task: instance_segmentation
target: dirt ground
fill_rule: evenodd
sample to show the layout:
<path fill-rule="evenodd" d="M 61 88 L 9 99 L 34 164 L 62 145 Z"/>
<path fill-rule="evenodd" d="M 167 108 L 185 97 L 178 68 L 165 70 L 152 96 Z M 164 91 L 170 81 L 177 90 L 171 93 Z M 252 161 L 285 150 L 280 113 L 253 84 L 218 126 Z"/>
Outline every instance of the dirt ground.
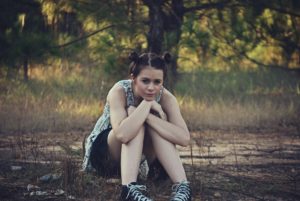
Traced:
<path fill-rule="evenodd" d="M 270 200 L 279 201 L 300 200 L 300 131 L 293 127 L 286 127 L 266 130 L 207 130 L 192 132 L 193 139 L 190 146 L 185 148 L 179 147 L 180 153 L 186 170 L 193 189 L 193 201 L 217 200 L 234 201 Z M 117 200 L 120 192 L 120 178 L 102 178 L 92 173 L 88 174 L 79 171 L 82 159 L 82 140 L 89 131 L 76 131 L 67 133 L 45 133 L 25 134 L 19 133 L 7 135 L 1 133 L 0 144 L 0 201 L 19 200 L 49 200 L 53 201 L 78 200 L 83 201 L 106 200 Z M 150 195 L 154 200 L 161 201 L 170 199 L 172 183 L 168 180 L 159 181 L 140 181 L 146 184 Z"/>

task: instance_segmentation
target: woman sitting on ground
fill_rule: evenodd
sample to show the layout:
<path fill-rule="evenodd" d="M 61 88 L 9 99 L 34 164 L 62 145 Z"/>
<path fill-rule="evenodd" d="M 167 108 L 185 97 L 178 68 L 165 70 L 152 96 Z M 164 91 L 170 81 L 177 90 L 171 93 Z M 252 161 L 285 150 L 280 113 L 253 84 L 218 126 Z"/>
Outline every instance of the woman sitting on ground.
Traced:
<path fill-rule="evenodd" d="M 182 117 L 176 98 L 163 86 L 167 73 L 167 67 L 166 63 L 170 63 L 171 57 L 168 53 L 161 57 L 153 53 L 146 53 L 139 55 L 134 52 L 128 57 L 131 61 L 130 72 L 131 79 L 118 81 L 110 90 L 107 97 L 107 101 L 102 115 L 98 120 L 92 132 L 87 139 L 83 168 L 85 170 L 96 169 L 99 174 L 105 176 L 120 173 L 122 185 L 121 200 L 134 201 L 146 201 L 151 200 L 142 191 L 147 187 L 137 184 L 139 169 L 143 153 L 146 158 L 148 164 L 153 164 L 156 160 L 160 163 L 174 184 L 172 200 L 181 201 L 191 201 L 191 191 L 182 162 L 181 162 L 176 145 L 187 146 L 190 140 L 190 134 L 186 124 Z"/>

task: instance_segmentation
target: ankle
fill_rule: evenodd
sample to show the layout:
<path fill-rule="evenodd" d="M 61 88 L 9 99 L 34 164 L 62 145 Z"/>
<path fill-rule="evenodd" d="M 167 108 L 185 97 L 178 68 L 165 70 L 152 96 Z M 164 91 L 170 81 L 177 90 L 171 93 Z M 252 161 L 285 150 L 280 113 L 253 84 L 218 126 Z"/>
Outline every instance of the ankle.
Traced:
<path fill-rule="evenodd" d="M 122 184 L 122 187 L 125 186 L 127 187 L 131 185 L 137 185 L 137 182 L 131 182 L 127 184 Z"/>

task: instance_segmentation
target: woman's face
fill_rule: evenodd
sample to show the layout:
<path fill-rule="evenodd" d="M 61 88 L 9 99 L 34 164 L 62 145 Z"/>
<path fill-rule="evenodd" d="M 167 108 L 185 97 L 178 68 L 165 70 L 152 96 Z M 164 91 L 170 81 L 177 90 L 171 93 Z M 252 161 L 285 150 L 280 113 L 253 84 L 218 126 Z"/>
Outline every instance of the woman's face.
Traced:
<path fill-rule="evenodd" d="M 146 100 L 149 101 L 155 100 L 155 99 L 159 92 L 163 84 L 163 71 L 159 69 L 156 69 L 152 67 L 149 66 L 144 68 L 143 69 L 136 77 L 133 78 L 134 88 L 134 95 L 138 97 Z"/>

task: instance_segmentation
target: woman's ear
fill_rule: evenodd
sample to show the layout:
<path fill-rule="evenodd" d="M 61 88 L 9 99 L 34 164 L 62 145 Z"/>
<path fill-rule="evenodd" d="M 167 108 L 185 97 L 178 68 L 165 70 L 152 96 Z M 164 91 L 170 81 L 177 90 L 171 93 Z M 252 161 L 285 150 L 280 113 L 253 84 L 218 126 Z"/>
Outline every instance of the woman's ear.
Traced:
<path fill-rule="evenodd" d="M 134 83 L 132 84 L 136 84 L 136 77 L 132 74 L 130 74 L 132 82 Z"/>

